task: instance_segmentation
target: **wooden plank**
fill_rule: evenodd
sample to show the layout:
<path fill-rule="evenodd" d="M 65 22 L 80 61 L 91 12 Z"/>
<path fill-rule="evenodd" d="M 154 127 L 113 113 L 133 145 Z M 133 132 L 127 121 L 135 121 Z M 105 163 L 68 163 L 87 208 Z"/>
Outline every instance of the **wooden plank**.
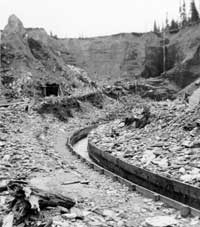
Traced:
<path fill-rule="evenodd" d="M 88 149 L 89 155 L 96 160 L 105 168 L 109 170 L 114 172 L 122 177 L 123 177 L 130 181 L 148 189 L 160 194 L 171 198 L 193 207 L 200 210 L 200 188 L 194 187 L 191 185 L 185 184 L 181 182 L 170 179 L 148 171 L 130 164 L 122 160 L 117 159 L 109 154 L 104 152 L 97 152 L 98 148 L 92 144 L 88 144 Z"/>
<path fill-rule="evenodd" d="M 200 188 L 194 187 L 191 185 L 185 184 L 181 182 L 161 176 L 130 164 L 124 161 L 112 156 L 111 154 L 104 152 L 88 141 L 88 151 L 90 158 L 103 167 L 102 169 L 104 174 L 113 177 L 119 181 L 119 182 L 124 183 L 128 186 L 134 186 L 134 190 L 136 190 L 149 197 L 156 201 L 160 199 L 162 201 L 178 209 L 182 209 L 185 211 L 184 207 L 188 207 L 182 204 L 183 203 L 192 207 L 193 208 L 189 208 L 191 210 L 191 214 L 200 216 L 200 211 L 197 209 L 200 209 Z M 78 131 L 72 135 L 69 142 L 75 143 L 79 140 L 85 137 L 94 126 Z M 97 170 L 100 168 L 87 160 L 86 162 L 93 168 Z M 114 177 L 116 173 L 119 177 Z M 115 174 L 111 173 L 114 172 Z"/>

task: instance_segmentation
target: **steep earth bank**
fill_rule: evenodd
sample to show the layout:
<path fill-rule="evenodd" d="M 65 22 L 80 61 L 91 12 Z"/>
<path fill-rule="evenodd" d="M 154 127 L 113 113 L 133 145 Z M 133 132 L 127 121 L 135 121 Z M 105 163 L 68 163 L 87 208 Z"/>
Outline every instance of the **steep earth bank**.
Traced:
<path fill-rule="evenodd" d="M 152 86 L 152 91 L 147 93 L 148 97 L 160 99 L 172 98 L 180 91 L 199 78 L 200 65 L 199 52 L 200 39 L 199 41 L 200 24 L 187 27 L 174 34 L 167 34 L 164 41 L 161 35 L 150 32 L 141 34 L 135 33 L 125 34 L 125 33 L 102 37 L 70 39 L 60 39 L 54 36 L 49 36 L 44 29 L 38 28 L 24 28 L 22 22 L 14 15 L 9 18 L 8 24 L 2 32 L 1 49 L 1 71 L 2 85 L 7 96 L 22 96 L 22 92 L 30 95 L 31 91 L 30 86 L 35 87 L 35 93 L 44 94 L 52 94 L 52 90 L 56 93 L 67 95 L 75 93 L 79 90 L 90 90 L 98 87 L 93 80 L 99 85 L 112 85 L 116 82 L 121 81 L 124 83 L 137 83 L 140 87 L 140 81 L 148 86 Z M 166 62 L 166 72 L 163 74 L 163 46 L 165 42 Z M 13 90 L 17 91 L 20 94 L 12 94 Z M 26 89 L 21 85 L 26 83 Z M 55 92 L 56 88 L 60 92 Z M 197 85 L 194 89 L 198 88 Z"/>
<path fill-rule="evenodd" d="M 79 93 L 80 95 L 92 92 L 96 89 L 96 86 L 88 76 L 87 72 L 82 69 L 69 65 L 64 60 L 57 52 L 58 51 L 54 46 L 54 39 L 48 36 L 46 32 L 43 29 L 37 30 L 36 34 L 40 35 L 42 33 L 48 40 L 48 45 L 45 45 L 41 37 L 41 40 L 34 36 L 35 32 L 31 37 L 31 29 L 25 29 L 21 21 L 16 16 L 12 15 L 8 20 L 8 24 L 2 32 L 1 47 L 1 62 L 0 66 L 1 78 L 1 95 L 10 98 L 37 97 L 41 97 L 53 95 L 70 96 Z"/>

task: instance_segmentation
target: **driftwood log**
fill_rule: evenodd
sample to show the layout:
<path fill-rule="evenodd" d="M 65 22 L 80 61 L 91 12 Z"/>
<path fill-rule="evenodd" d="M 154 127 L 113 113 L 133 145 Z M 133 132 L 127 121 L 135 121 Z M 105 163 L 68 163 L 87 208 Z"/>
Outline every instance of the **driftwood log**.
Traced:
<path fill-rule="evenodd" d="M 58 194 L 50 193 L 40 189 L 33 187 L 29 186 L 27 182 L 21 181 L 10 181 L 7 185 L 6 190 L 10 191 L 9 192 L 14 198 L 10 203 L 10 212 L 5 218 L 3 222 L 3 227 L 12 227 L 14 223 L 16 225 L 17 225 L 23 222 L 29 222 L 30 217 L 34 215 L 39 216 L 40 210 L 41 210 L 47 207 L 53 207 L 60 206 L 69 209 L 75 205 L 75 201 L 71 198 Z M 5 185 L 0 188 L 1 191 L 5 191 Z"/>

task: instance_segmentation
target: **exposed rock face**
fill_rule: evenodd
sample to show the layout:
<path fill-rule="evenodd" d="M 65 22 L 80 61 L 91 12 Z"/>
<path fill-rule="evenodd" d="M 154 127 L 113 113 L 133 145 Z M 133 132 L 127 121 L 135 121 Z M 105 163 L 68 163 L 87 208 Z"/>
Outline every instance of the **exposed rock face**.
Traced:
<path fill-rule="evenodd" d="M 142 76 L 146 78 L 153 77 L 157 77 L 161 75 L 165 69 L 166 71 L 169 70 L 174 67 L 174 66 L 177 61 L 177 55 L 178 51 L 175 45 L 166 45 L 170 42 L 169 41 L 167 38 L 165 41 L 166 44 L 165 47 L 164 46 L 162 41 L 159 46 L 147 46 L 146 49 L 145 56 L 144 71 L 142 72 Z M 164 64 L 164 48 L 165 48 L 165 67 Z"/>
<path fill-rule="evenodd" d="M 163 71 L 163 48 L 160 46 L 148 46 L 150 47 L 146 47 L 145 56 L 144 71 L 142 72 L 142 76 L 146 78 L 153 77 L 158 77 Z"/>
<path fill-rule="evenodd" d="M 163 40 L 160 44 L 160 46 L 150 47 L 146 47 L 146 55 L 144 67 L 144 71 L 142 72 L 142 76 L 147 78 L 152 77 L 158 77 L 164 82 L 166 87 L 174 87 L 177 92 L 183 90 L 180 94 L 185 92 L 189 89 L 191 94 L 193 92 L 191 88 L 195 89 L 199 86 L 189 86 L 200 77 L 200 40 L 199 36 L 200 28 L 200 24 L 197 24 L 191 27 L 187 27 L 183 29 L 179 32 L 175 34 L 169 34 L 165 42 L 166 47 L 165 48 L 166 57 L 165 66 L 166 71 L 163 73 L 164 68 L 163 61 L 164 56 L 163 55 L 164 50 L 163 45 Z M 186 88 L 188 85 L 190 88 Z"/>
<path fill-rule="evenodd" d="M 170 36 L 170 43 L 168 47 L 169 50 L 173 45 L 173 49 L 175 50 L 175 54 L 169 57 L 173 57 L 174 61 L 174 67 L 173 67 L 166 73 L 165 78 L 166 78 L 175 83 L 181 89 L 185 87 L 200 77 L 200 35 L 199 37 L 200 31 L 200 24 L 198 24 L 191 27 L 187 27 L 182 30 L 178 33 Z"/>
<path fill-rule="evenodd" d="M 86 69 L 89 73 L 91 77 L 98 81 L 109 81 L 107 80 L 115 81 L 121 79 L 127 78 L 132 79 L 136 76 L 140 75 L 143 69 L 143 65 L 145 60 L 145 50 L 146 46 L 151 45 L 159 45 L 160 39 L 157 35 L 153 33 L 141 34 L 133 33 L 128 34 L 119 34 L 110 36 L 102 37 L 91 38 L 81 39 L 64 39 L 60 41 L 66 48 L 71 55 L 76 61 L 73 63 Z"/>

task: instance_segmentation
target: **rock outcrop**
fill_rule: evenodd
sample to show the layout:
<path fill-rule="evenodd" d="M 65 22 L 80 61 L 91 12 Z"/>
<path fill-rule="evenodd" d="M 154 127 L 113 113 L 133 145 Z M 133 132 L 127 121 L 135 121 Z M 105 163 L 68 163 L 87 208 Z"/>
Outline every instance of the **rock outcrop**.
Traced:
<path fill-rule="evenodd" d="M 16 34 L 24 35 L 25 34 L 25 30 L 24 27 L 22 23 L 15 15 L 11 15 L 8 20 L 8 23 L 4 29 L 4 33 L 5 35 Z"/>

